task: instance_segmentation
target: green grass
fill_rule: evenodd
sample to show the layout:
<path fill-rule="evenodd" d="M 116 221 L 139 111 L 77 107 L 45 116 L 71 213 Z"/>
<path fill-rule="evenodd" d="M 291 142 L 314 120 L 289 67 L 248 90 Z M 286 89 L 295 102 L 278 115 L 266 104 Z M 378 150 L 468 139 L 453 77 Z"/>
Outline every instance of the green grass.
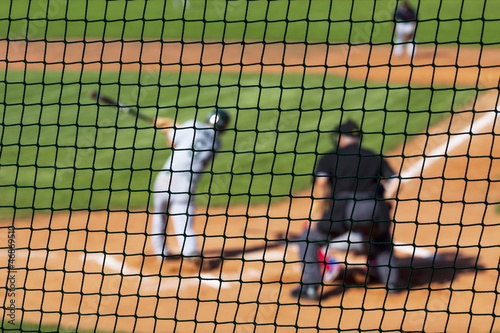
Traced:
<path fill-rule="evenodd" d="M 256 1 L 192 0 L 189 8 L 177 7 L 178 0 L 167 1 L 159 0 L 111 1 L 51 0 L 18 0 L 0 2 L 0 35 L 13 39 L 66 38 L 149 39 L 249 41 L 291 41 L 357 43 L 362 42 L 389 43 L 392 36 L 392 17 L 396 0 L 317 0 L 313 1 L 299 0 Z M 418 7 L 419 22 L 416 39 L 422 43 L 469 43 L 498 44 L 500 40 L 500 0 L 412 0 L 413 5 Z"/>
<path fill-rule="evenodd" d="M 105 93 L 120 95 L 123 102 L 140 105 L 145 112 L 155 116 L 158 106 L 160 115 L 176 115 L 181 120 L 204 115 L 215 105 L 228 108 L 237 119 L 236 131 L 229 131 L 224 138 L 224 149 L 215 160 L 213 177 L 203 177 L 199 202 L 212 204 L 267 202 L 270 195 L 280 197 L 309 186 L 316 154 L 331 148 L 328 132 L 342 115 L 362 121 L 367 147 L 386 152 L 475 96 L 472 90 L 458 91 L 443 88 L 370 86 L 334 77 L 289 75 L 285 77 L 229 74 L 224 75 L 185 73 L 143 74 L 83 72 L 10 72 L 2 75 L 1 88 L 5 93 L 2 108 L 0 198 L 4 215 L 40 210 L 144 208 L 149 205 L 149 185 L 169 153 L 160 136 L 147 124 L 130 119 L 105 108 L 98 109 L 86 96 L 88 91 L 100 85 Z M 128 1 L 32 0 L 0 1 L 0 35 L 13 39 L 67 38 L 152 39 L 235 41 L 247 40 L 327 42 L 363 42 L 386 43 L 391 40 L 391 18 L 395 2 L 387 0 L 285 1 L 254 1 L 192 0 L 189 8 L 175 7 L 175 1 L 145 0 Z M 423 0 L 418 2 L 420 23 L 417 32 L 418 42 L 441 43 L 499 43 L 500 0 Z"/>
<path fill-rule="evenodd" d="M 223 149 L 214 160 L 213 175 L 205 175 L 200 185 L 198 201 L 203 204 L 225 205 L 229 203 L 269 203 L 271 196 L 279 199 L 309 186 L 317 154 L 333 148 L 329 132 L 343 116 L 361 121 L 365 134 L 364 146 L 386 152 L 427 127 L 475 97 L 475 91 L 418 87 L 364 85 L 357 82 L 345 82 L 343 78 L 317 75 L 274 75 L 202 74 L 189 72 L 156 74 L 78 72 L 28 72 L 10 71 L 2 74 L 0 89 L 5 92 L 0 111 L 1 127 L 0 131 L 1 145 L 0 201 L 3 215 L 30 213 L 32 209 L 51 211 L 73 209 L 143 209 L 150 204 L 150 185 L 169 154 L 162 136 L 147 123 L 116 112 L 110 107 L 98 107 L 87 95 L 88 91 L 98 88 L 130 105 L 139 105 L 145 114 L 175 117 L 180 121 L 192 118 L 203 118 L 215 106 L 227 108 L 237 120 L 223 138 Z"/>

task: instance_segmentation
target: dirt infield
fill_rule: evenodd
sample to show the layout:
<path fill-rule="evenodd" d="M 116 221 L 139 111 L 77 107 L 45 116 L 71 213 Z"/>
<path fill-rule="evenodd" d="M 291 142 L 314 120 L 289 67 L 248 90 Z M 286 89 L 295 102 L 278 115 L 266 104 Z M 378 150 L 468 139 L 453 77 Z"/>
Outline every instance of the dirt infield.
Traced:
<path fill-rule="evenodd" d="M 296 331 L 296 326 L 347 331 L 391 331 L 461 332 L 468 328 L 474 332 L 500 331 L 500 303 L 499 292 L 500 226 L 494 203 L 500 202 L 500 147 L 497 122 L 498 86 L 500 74 L 500 50 L 491 48 L 420 47 L 412 66 L 406 58 L 392 59 L 390 47 L 308 45 L 280 44 L 201 44 L 116 42 L 105 44 L 97 41 L 85 43 L 0 42 L 0 67 L 14 69 L 60 69 L 62 64 L 66 70 L 169 70 L 265 72 L 314 72 L 341 75 L 364 81 L 389 82 L 393 84 L 451 85 L 486 88 L 474 103 L 393 151 L 390 161 L 403 177 L 396 206 L 394 238 L 398 243 L 413 244 L 431 256 L 413 262 L 414 268 L 403 270 L 412 290 L 389 295 L 378 285 L 365 285 L 354 269 L 347 288 L 340 288 L 340 280 L 326 286 L 320 308 L 314 303 L 297 304 L 288 294 L 299 279 L 300 268 L 294 244 L 282 241 L 283 234 L 296 235 L 306 221 L 310 203 L 307 192 L 297 194 L 293 199 L 268 206 L 216 208 L 196 219 L 196 230 L 205 236 L 203 240 L 204 255 L 212 257 L 213 268 L 199 274 L 195 268 L 177 263 L 161 265 L 153 255 L 146 235 L 148 215 L 140 212 L 79 212 L 37 215 L 30 219 L 15 221 L 17 246 L 16 259 L 18 297 L 18 320 L 90 329 L 146 332 L 195 331 Z M 409 267 L 410 259 L 402 247 L 398 254 Z M 6 299 L 5 290 L 0 290 L 0 296 Z M 0 277 L 7 280 L 5 269 Z"/>
<path fill-rule="evenodd" d="M 77 70 L 104 70 L 141 71 L 176 70 L 210 71 L 252 72 L 294 73 L 321 73 L 341 75 L 353 79 L 386 83 L 433 85 L 441 84 L 473 87 L 477 85 L 482 88 L 497 88 L 500 75 L 498 49 L 448 46 L 421 46 L 411 66 L 407 58 L 396 58 L 392 56 L 390 47 L 383 45 L 357 45 L 353 46 L 313 44 L 256 43 L 195 43 L 171 41 L 163 42 L 106 42 L 89 40 L 84 42 L 78 41 L 52 41 L 48 42 L 0 41 L 0 57 L 8 62 L 0 61 L 0 68 L 5 67 L 28 70 L 32 69 Z"/>

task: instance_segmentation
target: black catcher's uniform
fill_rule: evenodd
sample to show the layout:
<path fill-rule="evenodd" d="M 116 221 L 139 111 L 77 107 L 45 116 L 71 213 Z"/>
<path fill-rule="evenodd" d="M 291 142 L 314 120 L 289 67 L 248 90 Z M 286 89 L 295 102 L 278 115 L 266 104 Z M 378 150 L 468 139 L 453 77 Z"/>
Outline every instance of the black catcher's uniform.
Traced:
<path fill-rule="evenodd" d="M 356 231 L 363 234 L 366 245 L 366 250 L 371 262 L 376 264 L 370 272 L 374 271 L 382 283 L 386 284 L 389 289 L 395 286 L 398 278 L 398 273 L 393 262 L 391 227 L 390 205 L 383 198 L 383 188 L 379 181 L 389 178 L 395 174 L 386 161 L 380 156 L 371 151 L 361 148 L 357 142 L 331 152 L 320 159 L 316 168 L 316 177 L 328 177 L 332 189 L 329 207 L 319 221 L 312 221 L 311 228 L 305 231 L 299 244 L 300 254 L 304 262 L 304 268 L 302 280 L 303 285 L 317 287 L 321 283 L 322 279 L 318 258 L 318 250 L 331 239 L 346 232 Z"/>
<path fill-rule="evenodd" d="M 395 174 L 386 161 L 371 151 L 362 148 L 356 143 L 324 155 L 319 161 L 316 170 L 317 176 L 327 176 L 332 189 L 330 207 L 323 216 L 318 226 L 320 230 L 335 237 L 348 230 L 361 232 L 367 236 L 387 232 L 390 227 L 389 205 L 383 199 L 383 188 L 380 183 L 380 179 L 387 179 Z"/>

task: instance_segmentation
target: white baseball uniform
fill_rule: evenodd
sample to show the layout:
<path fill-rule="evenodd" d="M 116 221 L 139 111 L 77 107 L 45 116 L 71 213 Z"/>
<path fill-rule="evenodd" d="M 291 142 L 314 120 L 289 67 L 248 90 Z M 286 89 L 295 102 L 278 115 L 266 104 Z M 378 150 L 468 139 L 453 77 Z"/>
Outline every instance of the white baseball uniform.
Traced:
<path fill-rule="evenodd" d="M 172 153 L 155 180 L 154 189 L 154 215 L 152 221 L 152 243 L 155 253 L 160 256 L 166 256 L 170 254 L 166 241 L 166 228 L 168 217 L 172 221 L 180 252 L 183 256 L 198 255 L 196 236 L 193 227 L 195 207 L 194 193 L 199 179 L 213 157 L 214 153 L 220 146 L 220 141 L 214 128 L 206 124 L 192 120 L 172 128 L 167 134 L 172 144 Z"/>
<path fill-rule="evenodd" d="M 403 47 L 406 46 L 406 51 L 410 57 L 414 57 L 416 54 L 416 48 L 415 41 L 413 36 L 415 28 L 416 14 L 412 7 L 406 6 L 402 6 L 397 9 L 394 16 L 396 21 L 395 30 L 395 39 L 394 54 L 399 57 L 403 55 Z M 410 40 L 405 39 L 408 34 L 412 36 Z"/>

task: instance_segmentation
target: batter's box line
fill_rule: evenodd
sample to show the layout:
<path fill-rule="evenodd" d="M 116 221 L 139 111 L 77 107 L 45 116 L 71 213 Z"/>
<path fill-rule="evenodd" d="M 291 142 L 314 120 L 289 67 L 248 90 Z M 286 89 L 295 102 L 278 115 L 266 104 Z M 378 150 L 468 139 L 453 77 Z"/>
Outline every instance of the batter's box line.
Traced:
<path fill-rule="evenodd" d="M 425 168 L 429 167 L 441 158 L 450 154 L 453 150 L 472 138 L 473 135 L 480 133 L 488 126 L 495 125 L 495 119 L 499 116 L 498 112 L 500 111 L 500 104 L 494 112 L 490 112 L 483 116 L 481 118 L 466 126 L 458 133 L 464 133 L 462 134 L 454 135 L 451 139 L 445 142 L 433 150 L 419 161 L 403 172 L 401 176 L 403 182 L 411 181 L 422 174 Z"/>
<path fill-rule="evenodd" d="M 110 270 L 115 273 L 119 273 L 126 276 L 138 276 L 142 274 L 139 270 L 130 268 L 125 264 L 123 260 L 119 260 L 115 258 L 115 256 L 102 253 L 88 253 L 86 254 L 81 254 L 80 257 L 83 263 L 83 267 L 84 269 L 87 262 L 93 262 L 104 268 L 103 269 L 103 273 L 105 269 Z"/>
<path fill-rule="evenodd" d="M 204 285 L 214 289 L 229 289 L 235 284 L 239 285 L 243 281 L 236 281 L 243 276 L 240 274 L 234 274 L 234 276 L 222 278 L 209 273 L 203 273 L 195 274 L 181 278 L 177 277 L 160 277 L 143 276 L 139 270 L 131 268 L 125 264 L 122 260 L 115 258 L 116 256 L 110 255 L 103 253 L 89 253 L 80 255 L 84 268 L 87 262 L 92 262 L 103 268 L 103 272 L 106 270 L 125 276 L 134 277 L 141 280 L 139 289 L 143 292 L 151 292 L 172 289 L 177 289 L 180 287 L 188 287 Z M 248 272 L 247 278 L 254 278 L 261 275 L 257 272 Z M 158 282 L 160 285 L 158 288 Z"/>

